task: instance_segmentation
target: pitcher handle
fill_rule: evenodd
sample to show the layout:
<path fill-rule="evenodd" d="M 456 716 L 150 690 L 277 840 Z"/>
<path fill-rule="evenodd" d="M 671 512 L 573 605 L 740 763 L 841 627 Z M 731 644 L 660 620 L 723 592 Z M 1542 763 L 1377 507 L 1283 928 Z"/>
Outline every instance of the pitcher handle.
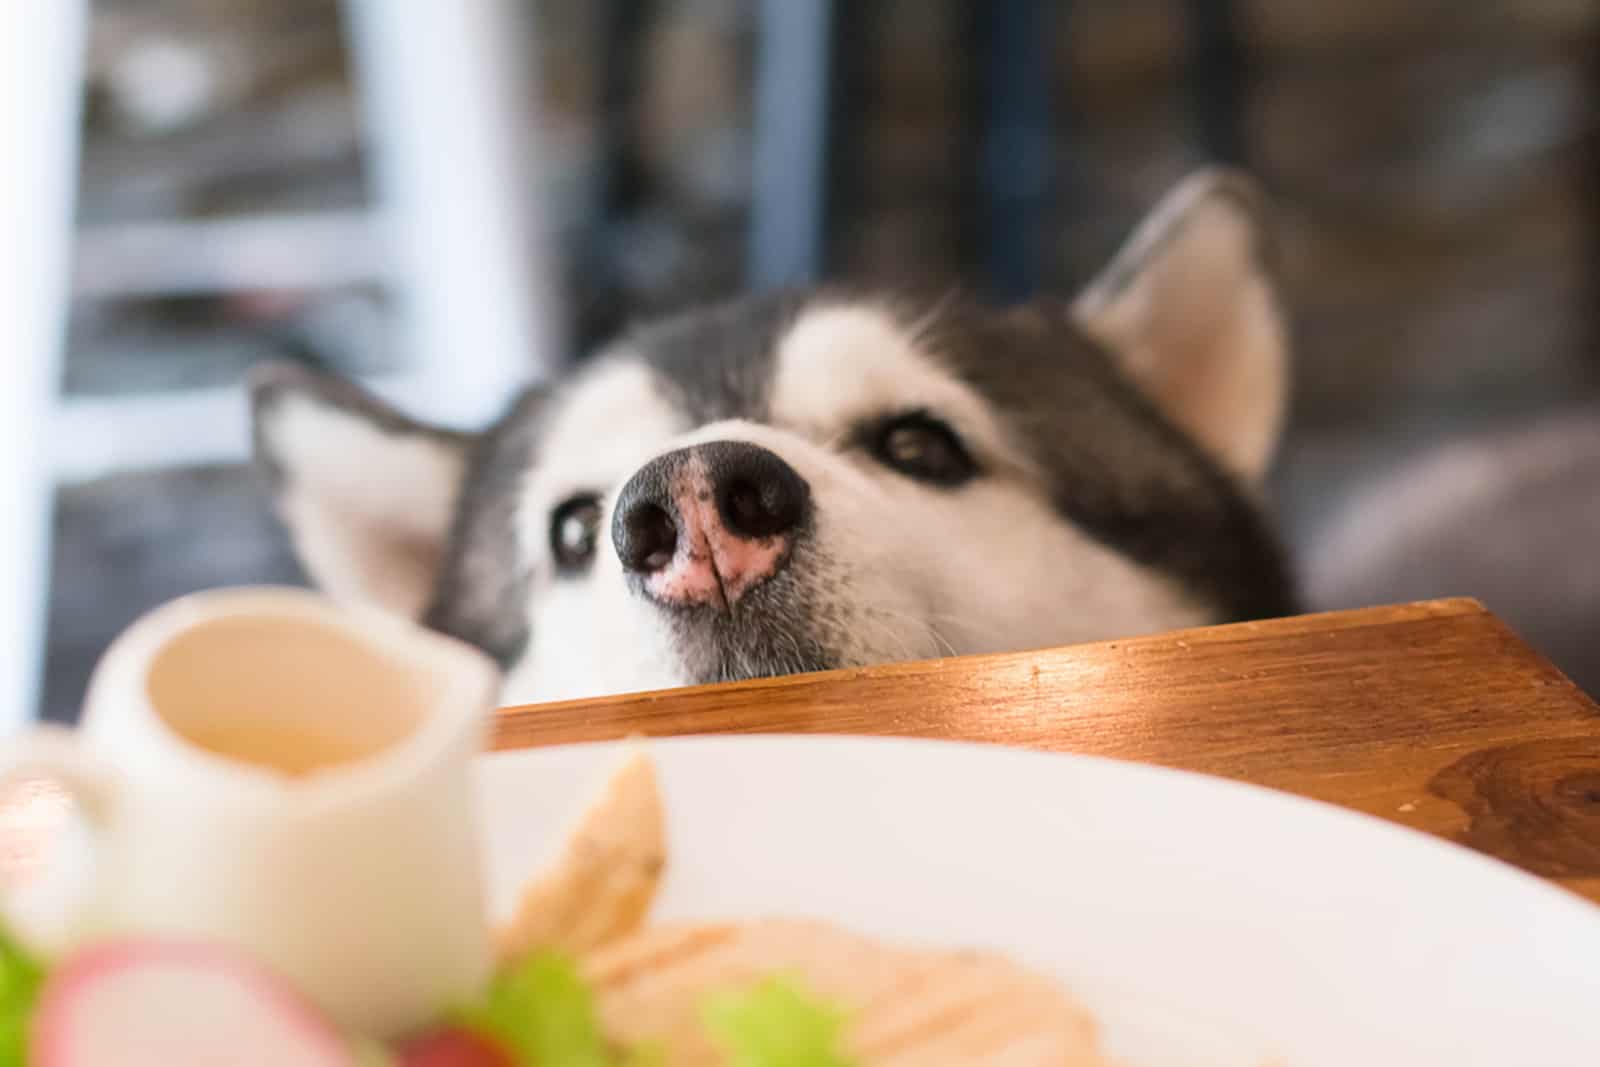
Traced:
<path fill-rule="evenodd" d="M 56 725 L 43 725 L 0 743 L 0 788 L 34 777 L 58 784 L 76 804 L 78 817 L 96 839 L 107 823 L 118 791 L 116 773 L 86 750 L 71 730 Z M 12 889 L 8 888 L 0 898 L 0 913 L 8 930 L 31 949 L 48 955 L 57 948 L 76 915 L 69 914 L 58 917 L 64 924 L 61 930 L 53 931 L 42 928 L 18 913 Z M 72 902 L 73 912 L 83 902 L 81 898 Z"/>

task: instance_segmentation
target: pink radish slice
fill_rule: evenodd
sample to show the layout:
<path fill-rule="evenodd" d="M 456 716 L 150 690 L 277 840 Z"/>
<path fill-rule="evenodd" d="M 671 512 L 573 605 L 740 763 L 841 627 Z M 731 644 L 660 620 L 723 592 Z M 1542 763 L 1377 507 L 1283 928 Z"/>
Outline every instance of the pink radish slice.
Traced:
<path fill-rule="evenodd" d="M 30 1038 L 29 1067 L 353 1067 L 353 1052 L 319 1014 L 281 981 L 240 956 L 217 947 L 159 941 L 126 941 L 98 945 L 70 959 L 51 976 L 36 1007 Z"/>

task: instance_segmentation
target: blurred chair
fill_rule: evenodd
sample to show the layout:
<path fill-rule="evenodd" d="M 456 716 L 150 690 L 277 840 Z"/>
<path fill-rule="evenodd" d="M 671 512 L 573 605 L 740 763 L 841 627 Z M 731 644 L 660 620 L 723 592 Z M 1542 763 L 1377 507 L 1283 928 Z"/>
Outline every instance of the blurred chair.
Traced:
<path fill-rule="evenodd" d="M 1308 601 L 1322 610 L 1457 595 L 1476 596 L 1591 693 L 1600 694 L 1600 410 L 1541 417 L 1521 427 L 1482 433 L 1437 446 L 1386 474 L 1345 502 L 1336 519 L 1309 547 L 1303 566 Z"/>
<path fill-rule="evenodd" d="M 447 3 L 344 0 L 378 177 L 380 252 L 346 269 L 373 271 L 397 292 L 409 356 L 403 373 L 366 382 L 372 389 L 422 416 L 453 424 L 480 423 L 495 414 L 518 383 L 549 374 L 567 356 L 537 177 L 537 124 L 526 115 L 534 96 L 527 5 L 517 0 L 451 0 Z M 0 413 L 17 438 L 0 459 L 0 514 L 7 525 L 0 572 L 8 624 L 0 633 L 0 730 L 29 720 L 37 701 L 51 493 L 57 477 L 82 479 L 131 468 L 242 460 L 248 455 L 248 419 L 243 391 L 236 388 L 105 399 L 59 398 L 57 387 L 69 298 L 67 289 L 88 0 L 52 0 L 50 4 L 9 3 L 0 8 L 0 36 L 8 51 L 0 157 L 18 178 L 5 197 L 22 239 L 19 313 L 0 316 L 19 333 L 0 366 Z M 310 238 L 310 247 L 346 222 L 313 218 L 276 228 L 273 220 L 223 220 L 188 229 L 157 223 L 131 233 L 120 253 L 135 270 L 167 279 L 167 293 L 328 283 L 322 257 L 271 255 L 275 243 Z M 244 271 L 197 271 L 191 257 L 194 236 L 264 253 L 243 257 Z"/>
<path fill-rule="evenodd" d="M 0 7 L 0 205 L 13 246 L 7 250 L 8 269 L 0 277 L 0 423 L 7 435 L 0 443 L 0 618 L 0 731 L 14 729 L 31 718 L 36 702 L 48 569 L 51 484 L 48 438 L 64 333 L 87 13 L 87 0 L 60 0 L 47 6 L 11 2 Z"/>
<path fill-rule="evenodd" d="M 760 0 L 754 110 L 755 140 L 748 273 L 751 288 L 764 289 L 817 281 L 823 272 L 826 234 L 826 164 L 835 19 L 848 13 L 836 12 L 832 0 Z"/>

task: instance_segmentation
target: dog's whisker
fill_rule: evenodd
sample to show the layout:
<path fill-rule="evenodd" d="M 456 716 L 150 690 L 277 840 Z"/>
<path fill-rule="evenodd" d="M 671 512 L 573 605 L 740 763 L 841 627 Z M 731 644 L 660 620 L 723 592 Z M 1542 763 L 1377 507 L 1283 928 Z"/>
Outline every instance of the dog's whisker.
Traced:
<path fill-rule="evenodd" d="M 927 635 L 933 641 L 933 653 L 955 656 L 960 654 L 955 646 L 937 627 L 929 617 L 877 606 L 872 609 L 874 615 L 881 619 L 908 623 L 917 631 Z M 890 630 L 889 632 L 901 646 L 902 654 L 907 658 L 918 658 L 916 651 L 910 647 L 903 634 Z"/>
<path fill-rule="evenodd" d="M 958 651 L 955 646 L 931 621 L 927 626 L 929 634 L 943 647 L 945 654 L 953 657 L 959 655 Z"/>
<path fill-rule="evenodd" d="M 960 286 L 949 286 L 931 306 L 907 326 L 907 333 L 912 344 L 922 346 L 942 320 L 946 311 L 960 291 Z"/>

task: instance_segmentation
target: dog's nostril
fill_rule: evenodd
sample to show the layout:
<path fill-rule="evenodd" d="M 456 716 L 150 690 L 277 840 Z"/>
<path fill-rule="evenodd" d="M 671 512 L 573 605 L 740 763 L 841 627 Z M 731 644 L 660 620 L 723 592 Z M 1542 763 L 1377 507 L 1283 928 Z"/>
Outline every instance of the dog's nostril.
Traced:
<path fill-rule="evenodd" d="M 712 453 L 709 463 L 718 481 L 718 508 L 724 523 L 736 537 L 758 540 L 789 532 L 801 521 L 808 497 L 807 486 L 793 470 L 776 455 L 759 448 L 729 444 Z"/>
<path fill-rule="evenodd" d="M 748 538 L 763 538 L 786 532 L 798 521 L 800 497 L 784 478 L 768 478 L 758 481 L 746 478 L 732 478 L 723 488 L 721 510 L 725 521 L 735 534 Z"/>
<path fill-rule="evenodd" d="M 655 572 L 665 568 L 673 559 L 677 542 L 677 529 L 671 517 L 665 509 L 653 503 L 640 503 L 629 509 L 623 520 L 625 537 L 620 555 L 624 566 L 632 571 Z"/>
<path fill-rule="evenodd" d="M 777 496 L 775 491 L 763 493 L 761 487 L 747 480 L 733 480 L 726 489 L 726 510 L 729 523 L 735 530 L 752 533 L 769 524 L 776 501 L 768 498 Z M 768 490 L 773 489 L 769 482 Z"/>

